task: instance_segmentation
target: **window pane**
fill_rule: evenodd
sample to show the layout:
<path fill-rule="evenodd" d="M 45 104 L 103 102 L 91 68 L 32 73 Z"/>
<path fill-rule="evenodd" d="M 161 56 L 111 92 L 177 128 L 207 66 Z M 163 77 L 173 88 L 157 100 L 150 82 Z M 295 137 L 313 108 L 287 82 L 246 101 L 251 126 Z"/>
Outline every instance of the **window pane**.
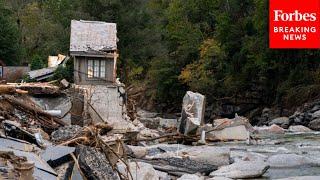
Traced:
<path fill-rule="evenodd" d="M 92 78 L 93 76 L 93 60 L 88 60 L 88 65 L 87 74 L 88 78 Z"/>
<path fill-rule="evenodd" d="M 101 78 L 105 78 L 105 70 L 106 64 L 104 60 L 103 60 L 99 63 L 101 63 L 100 66 L 101 64 L 100 69 L 100 76 Z"/>
<path fill-rule="evenodd" d="M 99 60 L 94 60 L 94 77 L 99 77 Z"/>

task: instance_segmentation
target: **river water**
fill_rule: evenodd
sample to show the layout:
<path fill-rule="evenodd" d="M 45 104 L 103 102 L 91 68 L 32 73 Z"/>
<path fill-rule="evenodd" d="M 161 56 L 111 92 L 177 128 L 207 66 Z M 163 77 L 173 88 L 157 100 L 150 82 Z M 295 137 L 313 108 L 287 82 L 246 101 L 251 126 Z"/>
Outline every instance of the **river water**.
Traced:
<path fill-rule="evenodd" d="M 320 176 L 320 132 L 312 132 L 310 133 L 290 133 L 274 135 L 260 135 L 253 138 L 257 140 L 252 140 L 249 145 L 244 142 L 223 142 L 211 144 L 211 145 L 216 146 L 220 146 L 229 147 L 231 151 L 231 157 L 236 160 L 238 158 L 240 159 L 244 157 L 244 154 L 253 154 L 251 158 L 260 160 L 267 161 L 268 157 L 279 154 L 295 154 L 300 155 L 312 160 L 314 162 L 319 163 L 318 165 L 305 163 L 303 162 L 293 160 L 293 162 L 298 162 L 299 165 L 292 167 L 291 161 L 290 160 L 287 162 L 289 167 L 272 167 L 265 173 L 261 179 L 275 179 L 288 177 L 301 176 Z"/>

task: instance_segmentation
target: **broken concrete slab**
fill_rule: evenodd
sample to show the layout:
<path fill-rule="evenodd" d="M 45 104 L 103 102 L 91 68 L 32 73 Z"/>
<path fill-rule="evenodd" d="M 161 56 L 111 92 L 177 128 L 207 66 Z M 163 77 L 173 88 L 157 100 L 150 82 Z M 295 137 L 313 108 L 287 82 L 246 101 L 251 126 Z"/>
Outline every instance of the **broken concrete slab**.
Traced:
<path fill-rule="evenodd" d="M 320 178 L 320 176 L 293 176 L 295 177 L 291 177 L 278 179 L 276 180 L 319 180 Z"/>
<path fill-rule="evenodd" d="M 206 146 L 193 146 L 195 147 L 186 148 L 179 151 L 178 152 L 179 155 L 183 157 L 188 157 L 192 160 L 199 162 L 205 163 L 217 166 L 227 165 L 230 164 L 230 150 L 227 148 L 222 147 Z"/>
<path fill-rule="evenodd" d="M 27 162 L 33 162 L 35 167 L 33 174 L 34 177 L 39 179 L 43 179 L 52 180 L 57 178 L 57 173 L 42 159 L 39 156 L 32 152 L 28 152 L 17 150 L 10 148 L 0 147 L 0 151 L 5 152 L 13 152 L 15 156 L 24 157 L 29 161 Z"/>
<path fill-rule="evenodd" d="M 179 119 L 178 132 L 179 132 L 185 135 L 190 135 L 195 134 L 198 127 L 202 124 L 204 124 L 205 101 L 205 96 L 202 95 L 198 93 L 190 92 L 192 91 L 187 91 L 187 92 L 183 99 L 182 109 L 181 118 Z"/>
<path fill-rule="evenodd" d="M 240 125 L 240 126 L 227 127 L 223 129 L 219 130 L 217 130 L 206 133 L 206 136 L 207 140 L 215 141 L 220 140 L 220 141 L 233 140 L 247 140 L 249 137 L 249 132 L 244 125 Z"/>
<path fill-rule="evenodd" d="M 236 162 L 230 165 L 220 167 L 218 170 L 211 173 L 210 174 L 211 177 L 220 176 L 234 179 L 251 178 L 255 178 L 260 177 L 268 170 L 270 166 L 267 164 L 262 162 L 242 161 L 240 162 Z"/>
<path fill-rule="evenodd" d="M 4 129 L 6 135 L 11 137 L 24 140 L 34 144 L 36 144 L 40 146 L 42 145 L 41 142 L 38 142 L 35 136 L 35 134 L 33 134 L 27 131 L 21 127 L 21 124 L 14 121 L 12 121 L 6 120 L 2 122 L 2 126 Z"/>
<path fill-rule="evenodd" d="M 126 114 L 126 109 L 124 89 L 124 85 L 115 85 L 103 86 L 105 85 L 88 86 L 82 85 L 84 86 L 76 86 L 76 89 L 82 89 L 84 93 L 84 109 L 84 115 L 87 114 L 92 118 L 93 123 L 104 122 L 108 123 L 110 125 L 114 127 L 114 131 L 119 131 L 136 130 L 136 128 L 128 118 Z"/>
<path fill-rule="evenodd" d="M 105 155 L 98 151 L 97 149 L 80 145 L 76 149 L 76 153 L 79 158 L 78 159 L 79 164 L 80 168 L 87 178 L 96 180 L 103 179 L 112 179 L 117 180 L 119 179 L 118 175 L 114 172 L 107 159 Z"/>
<path fill-rule="evenodd" d="M 178 180 L 204 180 L 204 177 L 203 176 L 199 176 L 196 174 L 184 174 L 184 175 L 177 179 Z"/>
<path fill-rule="evenodd" d="M 26 141 L 9 137 L 1 137 L 0 140 L 0 147 L 6 148 L 10 149 L 11 148 L 22 151 L 29 152 L 38 152 L 41 150 L 37 146 Z"/>
<path fill-rule="evenodd" d="M 272 167 L 294 167 L 306 165 L 319 165 L 318 160 L 316 159 L 312 159 L 308 157 L 302 155 L 292 154 L 275 154 L 277 155 L 273 155 L 268 158 L 267 163 Z"/>
<path fill-rule="evenodd" d="M 158 175 L 158 174 L 151 164 L 146 163 L 142 162 L 130 162 L 129 164 L 131 175 L 132 173 L 132 179 L 129 175 L 129 179 L 132 180 L 159 180 L 160 178 Z M 118 163 L 117 166 L 120 173 L 126 176 L 130 173 L 127 172 L 126 166 L 122 163 Z"/>
<path fill-rule="evenodd" d="M 41 154 L 40 156 L 46 161 L 50 164 L 51 167 L 56 167 L 70 160 L 71 159 L 69 155 L 75 151 L 75 149 L 74 147 L 62 146 L 59 145 L 55 146 L 50 146 L 45 149 Z"/>

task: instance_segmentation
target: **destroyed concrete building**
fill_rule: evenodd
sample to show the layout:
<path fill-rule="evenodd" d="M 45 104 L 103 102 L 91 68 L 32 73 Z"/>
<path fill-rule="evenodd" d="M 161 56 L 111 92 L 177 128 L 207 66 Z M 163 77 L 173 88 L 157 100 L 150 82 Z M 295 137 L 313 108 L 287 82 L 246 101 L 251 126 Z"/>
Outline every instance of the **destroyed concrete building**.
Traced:
<path fill-rule="evenodd" d="M 109 23 L 98 21 L 81 21 L 71 20 L 70 54 L 74 61 L 74 81 L 76 85 L 75 90 L 77 93 L 77 98 L 73 98 L 75 104 L 80 103 L 79 108 L 74 108 L 72 119 L 75 125 L 76 124 L 89 116 L 93 122 L 107 122 L 113 125 L 117 129 L 127 129 L 129 125 L 126 120 L 125 122 L 126 116 L 124 84 L 116 81 L 116 65 L 118 56 L 117 51 L 117 31 L 115 23 Z"/>
<path fill-rule="evenodd" d="M 109 23 L 98 21 L 87 21 L 79 20 L 81 21 L 72 20 L 71 23 L 70 51 L 70 55 L 74 58 L 74 79 L 76 84 L 85 85 L 100 85 L 111 84 L 115 83 L 116 79 L 116 66 L 118 54 L 117 53 L 117 31 L 115 23 Z"/>

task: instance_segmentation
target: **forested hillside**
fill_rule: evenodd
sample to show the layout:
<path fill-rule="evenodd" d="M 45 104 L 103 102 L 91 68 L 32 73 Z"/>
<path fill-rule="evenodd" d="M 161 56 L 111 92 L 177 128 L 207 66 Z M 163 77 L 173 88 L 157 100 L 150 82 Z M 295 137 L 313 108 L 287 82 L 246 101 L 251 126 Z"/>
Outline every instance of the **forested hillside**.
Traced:
<path fill-rule="evenodd" d="M 120 56 L 118 67 L 118 75 L 122 81 L 137 88 L 143 88 L 144 98 L 149 102 L 148 108 L 153 108 L 164 111 L 174 111 L 179 109 L 182 97 L 186 90 L 197 91 L 206 95 L 208 105 L 213 110 L 218 107 L 222 108 L 219 115 L 227 115 L 231 112 L 247 113 L 255 108 L 274 105 L 289 108 L 302 103 L 318 96 L 320 88 L 320 71 L 319 66 L 320 50 L 272 50 L 268 48 L 268 0 L 98 0 L 0 0 L 0 57 L 7 65 L 16 64 L 38 62 L 44 67 L 47 56 L 59 53 L 67 54 L 69 46 L 70 24 L 71 19 L 98 20 L 117 23 L 118 35 L 119 40 L 118 45 Z"/>

